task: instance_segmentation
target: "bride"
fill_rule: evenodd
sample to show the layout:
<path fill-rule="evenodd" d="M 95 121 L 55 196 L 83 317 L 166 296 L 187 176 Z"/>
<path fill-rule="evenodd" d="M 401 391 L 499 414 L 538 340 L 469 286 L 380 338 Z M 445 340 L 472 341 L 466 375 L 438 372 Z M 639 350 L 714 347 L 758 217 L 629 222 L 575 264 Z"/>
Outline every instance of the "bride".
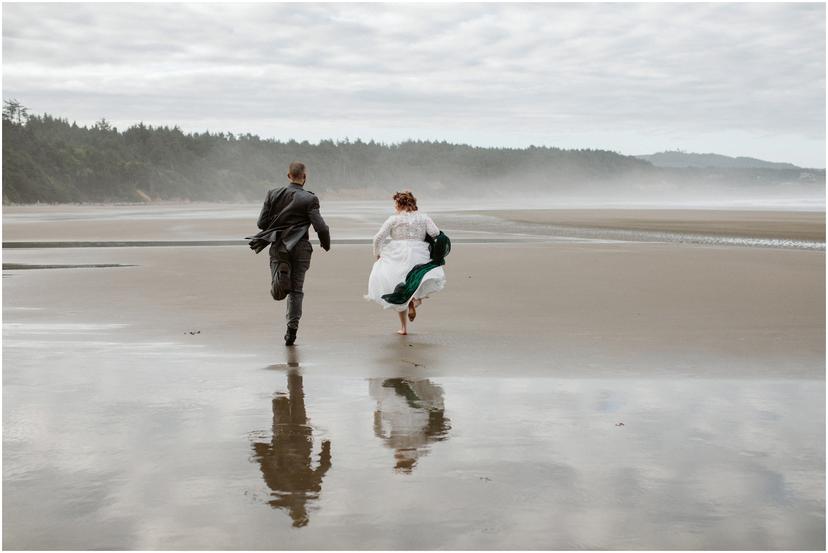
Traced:
<path fill-rule="evenodd" d="M 397 332 L 401 335 L 407 335 L 406 309 L 408 321 L 413 321 L 416 316 L 416 308 L 432 293 L 442 290 L 445 284 L 445 274 L 442 266 L 438 266 L 428 271 L 408 302 L 397 305 L 384 300 L 381 296 L 393 293 L 398 284 L 404 282 L 409 271 L 416 265 L 430 262 L 429 244 L 425 240 L 426 234 L 435 238 L 439 233 L 439 229 L 428 215 L 417 211 L 417 201 L 411 192 L 405 191 L 394 194 L 396 213 L 386 220 L 373 240 L 373 253 L 376 259 L 369 277 L 367 299 L 374 300 L 385 309 L 393 309 L 398 312 L 401 328 Z M 390 241 L 385 243 L 390 236 Z"/>

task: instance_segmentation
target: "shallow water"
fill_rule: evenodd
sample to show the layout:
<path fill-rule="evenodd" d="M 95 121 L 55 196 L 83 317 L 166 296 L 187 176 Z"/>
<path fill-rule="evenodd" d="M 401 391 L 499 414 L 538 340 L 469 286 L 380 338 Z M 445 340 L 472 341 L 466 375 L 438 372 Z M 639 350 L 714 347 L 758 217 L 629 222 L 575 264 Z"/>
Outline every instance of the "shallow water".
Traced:
<path fill-rule="evenodd" d="M 339 375 L 336 367 L 302 363 L 305 346 L 288 349 L 267 367 L 252 359 L 169 343 L 121 343 L 119 325 L 14 324 L 4 323 L 4 548 L 164 549 L 418 548 L 817 549 L 824 548 L 824 382 L 798 379 L 566 378 L 509 378 L 509 367 L 494 377 L 427 377 L 415 366 L 363 376 Z M 33 347 L 48 334 L 55 342 L 49 349 Z"/>

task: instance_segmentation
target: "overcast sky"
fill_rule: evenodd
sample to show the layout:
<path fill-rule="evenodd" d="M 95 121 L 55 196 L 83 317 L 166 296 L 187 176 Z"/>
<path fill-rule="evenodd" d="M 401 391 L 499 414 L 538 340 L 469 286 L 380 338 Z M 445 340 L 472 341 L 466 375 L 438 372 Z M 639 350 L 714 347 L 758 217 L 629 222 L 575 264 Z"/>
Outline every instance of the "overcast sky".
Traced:
<path fill-rule="evenodd" d="M 396 142 L 410 138 L 435 139 L 485 146 L 523 147 L 531 144 L 608 149 L 631 155 L 672 149 L 749 156 L 825 168 L 825 4 L 259 4 L 255 5 L 67 4 L 3 4 L 3 98 L 16 98 L 36 113 L 47 112 L 88 124 L 104 116 L 122 128 L 137 122 L 178 125 L 185 130 L 246 132 L 282 139 L 360 138 Z"/>

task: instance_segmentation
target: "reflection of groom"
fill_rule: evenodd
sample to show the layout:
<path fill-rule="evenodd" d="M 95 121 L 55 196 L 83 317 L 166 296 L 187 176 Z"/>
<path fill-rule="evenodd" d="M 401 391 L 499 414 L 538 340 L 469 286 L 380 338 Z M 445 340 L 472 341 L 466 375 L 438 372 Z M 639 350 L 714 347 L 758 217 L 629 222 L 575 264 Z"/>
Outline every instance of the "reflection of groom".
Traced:
<path fill-rule="evenodd" d="M 273 399 L 273 433 L 271 443 L 254 443 L 253 445 L 265 482 L 272 491 L 274 498 L 268 503 L 275 508 L 282 508 L 289 511 L 294 527 L 301 527 L 307 525 L 309 518 L 305 505 L 309 499 L 315 499 L 321 490 L 322 479 L 331 465 L 330 442 L 326 440 L 322 442 L 317 469 L 311 469 L 313 441 L 312 432 L 305 410 L 302 376 L 295 371 L 291 371 L 288 375 L 289 397 L 281 395 Z"/>

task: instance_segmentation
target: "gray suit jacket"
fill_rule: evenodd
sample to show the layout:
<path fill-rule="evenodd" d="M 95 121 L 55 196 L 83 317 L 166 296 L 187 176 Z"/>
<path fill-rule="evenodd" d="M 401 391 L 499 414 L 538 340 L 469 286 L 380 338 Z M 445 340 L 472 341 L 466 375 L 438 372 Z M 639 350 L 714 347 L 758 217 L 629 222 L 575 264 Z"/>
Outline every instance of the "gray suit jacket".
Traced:
<path fill-rule="evenodd" d="M 326 251 L 330 249 L 330 236 L 329 229 L 319 211 L 319 200 L 312 192 L 305 190 L 302 186 L 292 183 L 285 187 L 269 191 L 264 202 L 257 224 L 262 231 L 254 236 L 245 238 L 251 240 L 250 247 L 258 253 L 262 249 L 271 243 L 282 242 L 288 251 L 292 250 L 300 241 L 309 237 L 308 232 L 309 226 L 313 227 L 319 238 L 321 246 Z"/>

